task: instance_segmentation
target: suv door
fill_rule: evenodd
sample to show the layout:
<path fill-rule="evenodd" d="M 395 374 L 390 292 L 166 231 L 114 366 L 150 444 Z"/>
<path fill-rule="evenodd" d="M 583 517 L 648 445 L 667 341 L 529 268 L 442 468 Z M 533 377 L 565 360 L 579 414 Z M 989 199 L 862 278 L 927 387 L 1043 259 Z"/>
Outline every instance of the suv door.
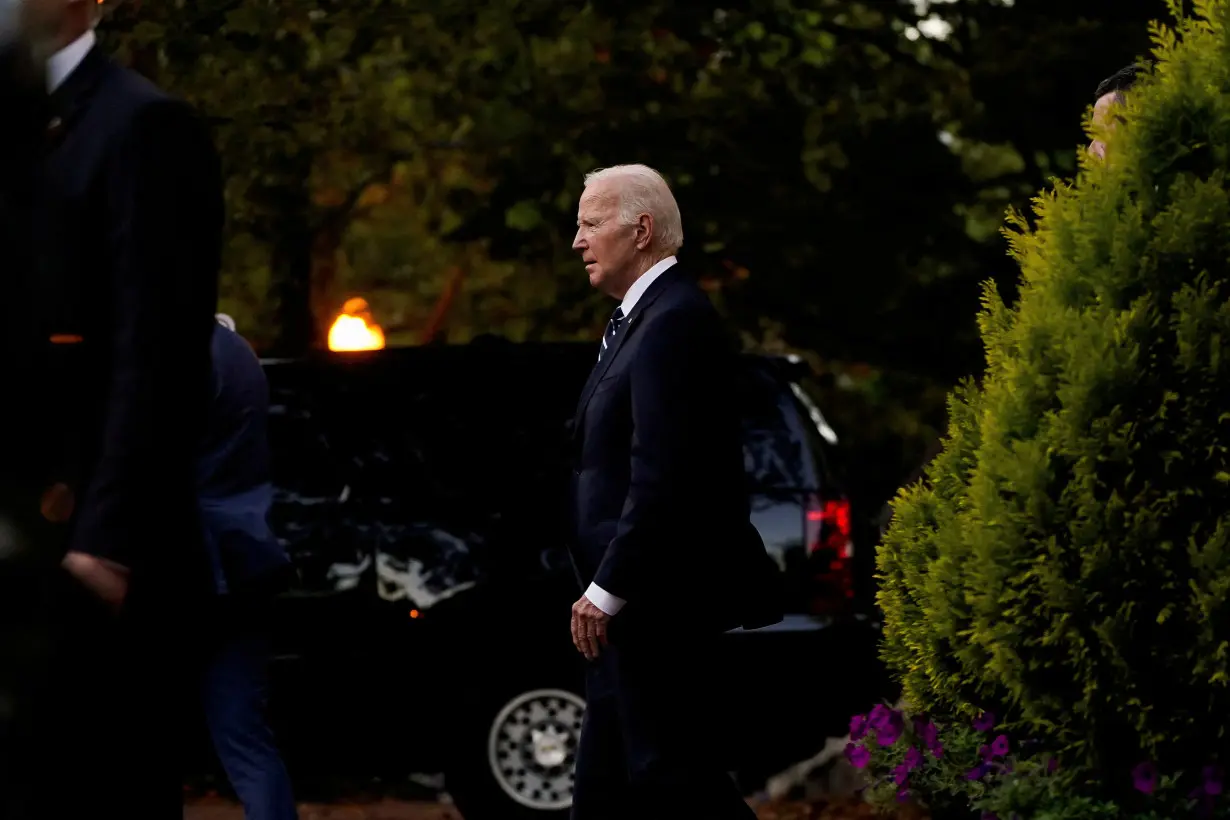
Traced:
<path fill-rule="evenodd" d="M 289 765 L 302 772 L 347 771 L 351 766 L 362 767 L 363 733 L 371 722 L 371 700 L 361 673 L 370 654 L 369 612 L 374 584 L 373 555 L 362 528 L 355 527 L 350 512 L 352 497 L 350 459 L 335 443 L 333 392 L 338 374 L 309 363 L 285 363 L 265 366 L 270 385 L 269 429 L 274 497 L 269 521 L 290 556 L 294 570 L 290 586 L 276 603 L 275 661 L 271 670 L 271 716 Z"/>

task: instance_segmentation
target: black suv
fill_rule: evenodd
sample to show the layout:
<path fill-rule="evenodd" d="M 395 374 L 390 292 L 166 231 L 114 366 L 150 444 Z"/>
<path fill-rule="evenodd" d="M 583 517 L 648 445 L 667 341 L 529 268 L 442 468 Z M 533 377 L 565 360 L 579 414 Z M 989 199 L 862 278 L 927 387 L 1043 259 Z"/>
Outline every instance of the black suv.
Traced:
<path fill-rule="evenodd" d="M 470 344 L 317 356 L 265 362 L 272 393 L 270 431 L 277 490 L 272 524 L 293 558 L 298 580 L 281 601 L 272 697 L 274 723 L 297 781 L 308 785 L 328 776 L 405 777 L 409 771 L 445 772 L 445 787 L 469 820 L 564 817 L 570 803 L 573 753 L 584 707 L 580 659 L 569 642 L 569 607 L 579 595 L 566 553 L 568 453 L 565 427 L 596 355 L 589 344 L 515 344 L 488 338 Z M 869 706 L 878 685 L 874 625 L 853 612 L 851 513 L 829 465 L 836 437 L 797 381 L 799 366 L 790 360 L 748 356 L 731 380 L 730 400 L 743 406 L 754 522 L 787 580 L 790 616 L 772 629 L 729 634 L 738 682 L 758 705 L 754 714 L 723 714 L 740 775 L 749 782 L 809 755 L 857 709 Z M 703 555 L 705 543 L 683 545 Z"/>

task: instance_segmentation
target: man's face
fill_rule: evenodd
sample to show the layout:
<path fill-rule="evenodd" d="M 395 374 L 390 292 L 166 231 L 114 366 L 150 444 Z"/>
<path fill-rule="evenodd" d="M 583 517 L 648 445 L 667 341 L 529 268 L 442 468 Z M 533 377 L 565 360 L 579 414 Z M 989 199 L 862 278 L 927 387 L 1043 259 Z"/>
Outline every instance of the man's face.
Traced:
<path fill-rule="evenodd" d="M 1114 117 L 1113 110 L 1122 104 L 1121 92 L 1111 92 L 1100 97 L 1095 103 L 1093 117 L 1095 123 L 1105 129 L 1114 128 Z M 1090 154 L 1100 159 L 1105 159 L 1106 151 L 1106 143 L 1099 139 L 1093 139 L 1088 148 Z"/>
<path fill-rule="evenodd" d="M 621 225 L 618 216 L 618 191 L 609 183 L 599 181 L 587 186 L 580 199 L 578 213 L 578 228 L 572 247 L 580 253 L 592 286 L 615 298 L 622 298 L 630 284 L 628 280 L 637 252 L 637 226 Z"/>
<path fill-rule="evenodd" d="M 86 24 L 97 0 L 17 0 L 21 5 L 23 28 L 33 40 L 57 48 L 62 47 L 81 33 L 72 29 L 78 22 Z"/>

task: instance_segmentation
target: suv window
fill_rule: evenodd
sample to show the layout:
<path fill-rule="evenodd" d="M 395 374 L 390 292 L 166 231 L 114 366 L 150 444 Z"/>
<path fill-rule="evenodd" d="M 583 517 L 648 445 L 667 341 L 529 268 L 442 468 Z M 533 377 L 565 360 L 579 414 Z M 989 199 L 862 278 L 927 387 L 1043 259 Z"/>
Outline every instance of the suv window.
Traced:
<path fill-rule="evenodd" d="M 305 390 L 296 386 L 284 386 L 271 374 L 271 397 L 268 429 L 272 460 L 274 499 L 270 514 L 270 524 L 290 555 L 297 572 L 297 589 L 310 593 L 332 592 L 347 588 L 347 584 L 337 576 L 340 568 L 360 566 L 363 556 L 357 552 L 353 536 L 340 519 L 340 509 L 348 493 L 343 466 L 327 435 L 329 427 L 318 402 Z"/>
<path fill-rule="evenodd" d="M 325 424 L 312 404 L 299 391 L 272 388 L 270 400 L 268 433 L 270 450 L 278 455 L 271 463 L 273 483 L 281 495 L 295 496 L 307 502 L 337 497 L 342 487 L 325 433 Z"/>
<path fill-rule="evenodd" d="M 315 375 L 322 385 L 327 385 L 330 442 L 353 461 L 351 505 L 390 525 L 421 525 L 426 522 L 457 532 L 471 532 L 496 544 L 502 533 L 563 524 L 566 514 L 568 455 L 565 427 L 580 391 L 573 368 L 549 367 L 534 357 L 505 355 L 461 348 L 430 355 L 397 357 L 367 365 L 326 363 Z M 542 542 L 562 543 L 562 535 L 542 531 Z"/>
<path fill-rule="evenodd" d="M 814 489 L 813 469 L 807 464 L 811 456 L 806 443 L 806 436 L 799 419 L 795 400 L 788 386 L 765 367 L 751 361 L 736 380 L 742 414 L 745 467 L 755 489 L 760 491 Z"/>

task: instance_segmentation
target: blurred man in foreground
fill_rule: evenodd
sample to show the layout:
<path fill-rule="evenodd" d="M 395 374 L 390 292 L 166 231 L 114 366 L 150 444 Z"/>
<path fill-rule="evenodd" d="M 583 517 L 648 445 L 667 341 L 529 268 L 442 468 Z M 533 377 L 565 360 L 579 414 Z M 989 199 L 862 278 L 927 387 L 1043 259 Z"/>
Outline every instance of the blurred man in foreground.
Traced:
<path fill-rule="evenodd" d="M 62 554 L 39 511 L 39 497 L 45 485 L 39 480 L 39 449 L 51 432 L 40 426 L 41 415 L 27 392 L 39 393 L 37 355 L 42 349 L 31 326 L 26 285 L 32 281 L 35 255 L 32 239 L 34 198 L 37 188 L 37 167 L 47 120 L 48 101 L 42 66 L 18 26 L 18 7 L 9 0 L 0 0 L 0 187 L 0 389 L 6 397 L 21 395 L 23 400 L 0 402 L 0 819 L 24 817 L 20 717 L 29 714 L 40 680 L 29 671 L 46 668 L 51 636 L 48 603 L 60 572 L 57 566 Z"/>
<path fill-rule="evenodd" d="M 99 6 L 94 0 L 21 0 L 19 17 L 51 99 L 42 127 L 38 176 L 28 220 L 35 264 L 14 273 L 23 323 L 5 356 L 28 352 L 30 380 L 19 387 L 38 419 L 30 430 L 12 426 L 0 435 L 29 441 L 32 454 L 22 482 L 42 485 L 33 499 L 18 498 L 23 514 L 33 505 L 79 587 L 55 599 L 52 659 L 28 674 L 38 680 L 36 707 L 21 714 L 22 785 L 37 798 L 23 806 L 24 816 L 61 818 L 106 815 L 149 819 L 183 816 L 178 747 L 186 723 L 171 705 L 184 700 L 192 651 L 199 643 L 200 618 L 209 590 L 209 571 L 198 518 L 195 469 L 209 398 L 210 356 L 222 228 L 222 186 L 218 162 L 205 127 L 187 107 L 108 59 L 94 43 Z"/>
<path fill-rule="evenodd" d="M 271 652 L 272 604 L 288 578 L 289 558 L 270 529 L 268 518 L 273 496 L 267 430 L 269 394 L 266 378 L 257 356 L 243 338 L 220 321 L 213 331 L 212 351 L 213 373 L 212 403 L 198 467 L 199 507 L 213 574 L 214 597 L 206 620 L 202 692 L 207 724 L 220 762 L 244 807 L 246 820 L 295 820 L 297 814 L 289 777 L 265 717 L 267 670 Z"/>

